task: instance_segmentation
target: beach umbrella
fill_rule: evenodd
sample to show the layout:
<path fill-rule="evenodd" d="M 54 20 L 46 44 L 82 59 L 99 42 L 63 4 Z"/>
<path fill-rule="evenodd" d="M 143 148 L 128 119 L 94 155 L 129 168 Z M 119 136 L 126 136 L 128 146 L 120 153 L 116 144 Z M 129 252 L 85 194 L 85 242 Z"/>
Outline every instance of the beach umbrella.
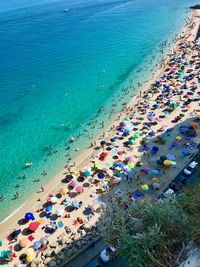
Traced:
<path fill-rule="evenodd" d="M 25 214 L 25 220 L 29 221 L 30 220 L 35 220 L 35 218 L 33 214 L 34 213 L 29 212 Z"/>
<path fill-rule="evenodd" d="M 5 251 L 4 255 L 4 259 L 8 259 L 12 258 L 12 251 L 10 250 L 6 250 L 8 251 Z"/>
<path fill-rule="evenodd" d="M 78 186 L 74 189 L 79 193 L 83 192 L 83 186 L 81 185 Z"/>
<path fill-rule="evenodd" d="M 58 199 L 56 196 L 54 196 L 50 198 L 50 202 L 53 204 L 57 203 Z"/>
<path fill-rule="evenodd" d="M 60 208 L 56 210 L 56 215 L 60 216 L 64 216 L 63 215 L 65 211 L 64 209 Z"/>
<path fill-rule="evenodd" d="M 151 131 L 153 132 L 149 132 L 148 134 L 151 138 L 152 137 L 155 135 L 155 132 Z"/>
<path fill-rule="evenodd" d="M 99 179 L 104 179 L 105 177 L 106 176 L 102 173 L 98 173 L 98 175 L 97 175 Z"/>
<path fill-rule="evenodd" d="M 121 169 L 125 167 L 125 164 L 123 162 L 119 164 L 119 168 L 121 168 Z"/>
<path fill-rule="evenodd" d="M 160 184 L 156 182 L 157 183 L 153 183 L 153 188 L 156 189 L 160 189 Z"/>
<path fill-rule="evenodd" d="M 160 159 L 160 161 L 165 162 L 163 161 L 167 160 L 167 157 L 165 156 L 161 156 Z"/>
<path fill-rule="evenodd" d="M 122 151 L 118 151 L 117 154 L 119 155 L 123 155 L 124 152 Z"/>
<path fill-rule="evenodd" d="M 109 155 L 108 152 L 105 151 L 101 153 L 101 157 L 107 157 Z"/>
<path fill-rule="evenodd" d="M 170 166 L 171 165 L 171 161 L 170 160 L 166 160 L 162 163 L 166 166 Z"/>
<path fill-rule="evenodd" d="M 27 237 L 23 237 L 25 238 L 22 238 L 19 242 L 20 247 L 24 248 L 24 247 L 28 246 L 30 241 L 29 241 Z"/>
<path fill-rule="evenodd" d="M 144 184 L 141 186 L 142 190 L 147 191 L 149 188 L 150 187 L 146 184 Z"/>
<path fill-rule="evenodd" d="M 133 139 L 134 138 L 136 139 L 140 137 L 140 133 L 136 133 L 133 135 Z"/>
<path fill-rule="evenodd" d="M 169 153 L 168 155 L 167 153 L 167 159 L 173 161 L 176 159 L 175 155 Z"/>
<path fill-rule="evenodd" d="M 86 171 L 84 172 L 83 173 L 84 178 L 85 177 L 89 177 L 91 175 L 90 171 Z"/>
<path fill-rule="evenodd" d="M 160 159 L 155 162 L 159 165 L 163 165 L 163 161 L 161 161 Z"/>
<path fill-rule="evenodd" d="M 176 139 L 177 141 L 181 141 L 182 140 L 182 136 L 177 136 Z"/>
<path fill-rule="evenodd" d="M 135 143 L 134 139 L 129 139 L 128 144 L 133 145 Z"/>
<path fill-rule="evenodd" d="M 159 150 L 160 149 L 156 146 L 153 146 L 151 150 L 151 151 L 152 154 L 156 154 Z"/>
<path fill-rule="evenodd" d="M 106 140 L 105 142 L 104 140 L 100 142 L 101 146 L 107 145 L 106 144 Z"/>
<path fill-rule="evenodd" d="M 126 159 L 127 162 L 133 161 L 133 157 L 131 156 L 127 156 Z"/>
<path fill-rule="evenodd" d="M 45 210 L 47 213 L 51 213 L 53 211 L 53 207 L 51 206 L 47 206 L 45 209 Z"/>
<path fill-rule="evenodd" d="M 27 256 L 26 259 L 28 262 L 32 262 L 35 258 L 36 257 L 35 252 L 33 248 L 29 248 L 27 252 Z"/>
<path fill-rule="evenodd" d="M 159 171 L 155 169 L 151 171 L 152 176 L 153 175 L 155 175 L 159 174 Z"/>
<path fill-rule="evenodd" d="M 30 222 L 28 229 L 33 232 L 35 232 L 38 228 L 40 224 L 38 224 L 40 223 L 36 221 L 31 223 Z"/>
<path fill-rule="evenodd" d="M 72 206 L 75 208 L 79 208 L 80 207 L 79 202 L 80 201 L 75 200 L 72 202 Z"/>
<path fill-rule="evenodd" d="M 8 236 L 8 240 L 11 241 L 17 237 L 21 232 L 21 229 L 17 229 L 19 230 L 15 230 Z"/>
<path fill-rule="evenodd" d="M 35 243 L 34 241 L 33 248 L 36 250 L 38 250 L 41 246 L 42 245 L 40 241 L 36 241 Z"/>
<path fill-rule="evenodd" d="M 41 246 L 42 245 L 46 245 L 48 242 L 48 238 L 46 236 L 40 239 Z"/>

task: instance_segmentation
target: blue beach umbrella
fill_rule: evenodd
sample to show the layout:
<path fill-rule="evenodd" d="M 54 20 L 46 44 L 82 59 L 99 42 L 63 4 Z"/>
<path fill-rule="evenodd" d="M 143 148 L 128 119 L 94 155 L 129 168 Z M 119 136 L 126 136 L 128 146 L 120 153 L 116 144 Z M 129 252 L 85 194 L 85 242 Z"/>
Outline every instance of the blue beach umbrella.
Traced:
<path fill-rule="evenodd" d="M 33 247 L 36 251 L 37 250 L 41 247 L 41 245 L 40 241 L 36 241 L 35 243 L 34 241 Z"/>
<path fill-rule="evenodd" d="M 49 213 L 53 211 L 53 207 L 51 206 L 47 206 L 45 209 L 46 212 Z"/>
<path fill-rule="evenodd" d="M 159 174 L 159 171 L 155 169 L 151 171 L 152 176 L 153 175 L 155 175 Z"/>
<path fill-rule="evenodd" d="M 33 214 L 34 213 L 29 212 L 25 214 L 25 220 L 29 221 L 30 220 L 35 220 L 35 218 Z"/>
<path fill-rule="evenodd" d="M 106 176 L 102 173 L 99 173 L 98 176 L 99 179 L 104 179 L 105 177 Z"/>

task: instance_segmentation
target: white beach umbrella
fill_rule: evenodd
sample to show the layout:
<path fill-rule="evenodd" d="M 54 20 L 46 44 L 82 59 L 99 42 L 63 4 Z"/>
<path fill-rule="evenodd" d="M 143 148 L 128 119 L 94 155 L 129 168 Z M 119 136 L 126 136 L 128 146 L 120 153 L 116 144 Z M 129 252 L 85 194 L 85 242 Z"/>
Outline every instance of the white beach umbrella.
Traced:
<path fill-rule="evenodd" d="M 60 208 L 56 210 L 56 213 L 58 216 L 62 216 L 64 214 L 65 210 L 61 208 Z"/>
<path fill-rule="evenodd" d="M 58 198 L 54 196 L 50 198 L 50 202 L 54 204 L 57 203 L 58 199 Z"/>

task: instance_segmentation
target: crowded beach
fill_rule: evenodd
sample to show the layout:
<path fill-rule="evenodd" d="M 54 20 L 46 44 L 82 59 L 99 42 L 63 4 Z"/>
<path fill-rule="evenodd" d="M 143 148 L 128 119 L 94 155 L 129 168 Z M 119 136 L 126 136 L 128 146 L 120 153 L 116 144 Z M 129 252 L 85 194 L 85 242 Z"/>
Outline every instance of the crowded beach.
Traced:
<path fill-rule="evenodd" d="M 167 61 L 163 61 L 161 65 L 162 70 L 160 75 L 146 88 L 140 92 L 138 97 L 124 107 L 123 113 L 119 115 L 115 124 L 99 139 L 91 147 L 92 153 L 89 160 L 85 166 L 80 168 L 78 164 L 67 165 L 58 190 L 52 187 L 50 193 L 44 190 L 45 201 L 37 194 L 37 206 L 33 202 L 29 210 L 22 207 L 23 217 L 14 216 L 11 230 L 8 221 L 0 225 L 1 232 L 0 239 L 0 264 L 10 266 L 61 266 L 97 239 L 100 235 L 100 225 L 99 221 L 103 207 L 117 201 L 126 209 L 129 203 L 148 196 L 155 198 L 161 193 L 181 170 L 188 164 L 198 151 L 200 142 L 200 109 L 199 102 L 200 92 L 199 88 L 200 74 L 200 40 L 197 34 L 199 27 L 199 13 L 194 11 L 183 32 L 177 39 L 175 45 L 168 54 Z"/>

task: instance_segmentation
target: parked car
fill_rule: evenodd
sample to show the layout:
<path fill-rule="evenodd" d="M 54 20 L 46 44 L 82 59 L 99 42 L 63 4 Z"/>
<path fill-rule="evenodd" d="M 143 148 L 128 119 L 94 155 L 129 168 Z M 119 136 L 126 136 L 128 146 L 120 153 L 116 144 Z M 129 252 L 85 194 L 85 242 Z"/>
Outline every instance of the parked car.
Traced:
<path fill-rule="evenodd" d="M 103 263 L 108 263 L 111 259 L 112 255 L 114 255 L 116 251 L 116 248 L 115 248 L 110 245 L 106 247 L 100 254 L 100 259 L 101 259 Z"/>
<path fill-rule="evenodd" d="M 185 171 L 183 171 L 185 175 L 190 176 L 196 169 L 196 165 L 197 167 L 198 163 L 196 160 L 194 160 L 183 170 Z"/>

